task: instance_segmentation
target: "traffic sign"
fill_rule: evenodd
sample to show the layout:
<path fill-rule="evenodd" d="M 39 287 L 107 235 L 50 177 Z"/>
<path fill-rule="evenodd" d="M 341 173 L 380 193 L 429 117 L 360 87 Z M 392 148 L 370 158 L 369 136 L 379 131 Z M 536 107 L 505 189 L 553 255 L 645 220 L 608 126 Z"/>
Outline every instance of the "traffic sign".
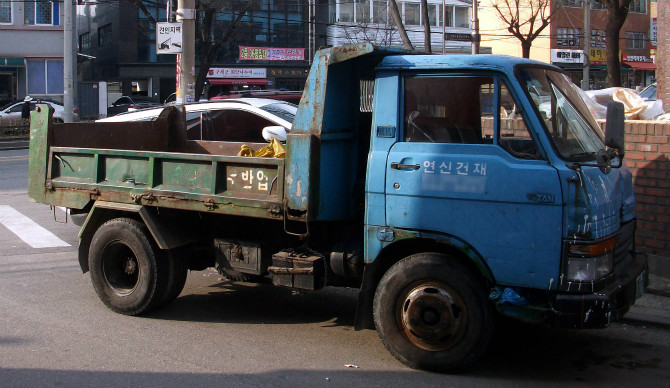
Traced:
<path fill-rule="evenodd" d="M 175 54 L 182 53 L 183 49 L 182 40 L 183 42 L 183 29 L 181 21 L 172 23 L 166 22 L 156 23 L 156 54 Z"/>

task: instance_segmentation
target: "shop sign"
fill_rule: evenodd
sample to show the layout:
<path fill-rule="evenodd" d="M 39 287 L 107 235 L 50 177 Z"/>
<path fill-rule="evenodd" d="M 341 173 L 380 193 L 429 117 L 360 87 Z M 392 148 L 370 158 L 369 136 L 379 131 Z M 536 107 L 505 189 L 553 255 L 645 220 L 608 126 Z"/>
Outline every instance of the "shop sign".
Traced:
<path fill-rule="evenodd" d="M 563 63 L 580 64 L 584 62 L 583 50 L 575 50 L 555 49 L 551 49 L 551 63 Z"/>
<path fill-rule="evenodd" d="M 239 60 L 254 60 L 277 61 L 294 61 L 299 60 L 301 61 L 305 59 L 305 48 L 281 48 L 259 47 L 253 47 L 239 46 Z"/>
<path fill-rule="evenodd" d="M 632 62 L 652 62 L 652 59 L 645 56 L 632 56 L 624 54 L 622 55 L 622 59 L 623 61 Z"/>
<path fill-rule="evenodd" d="M 207 74 L 207 78 L 237 78 L 241 79 L 246 78 L 266 78 L 267 73 L 265 68 L 210 68 Z"/>
<path fill-rule="evenodd" d="M 606 55 L 607 51 L 606 49 L 595 48 L 591 48 L 589 51 L 589 60 L 591 64 L 599 64 L 606 63 L 607 59 Z"/>
<path fill-rule="evenodd" d="M 286 69 L 282 68 L 269 68 L 268 71 L 268 77 L 305 77 L 309 71 L 307 69 L 291 68 Z"/>
<path fill-rule="evenodd" d="M 657 44 L 657 18 L 653 18 L 651 19 L 650 32 L 650 39 L 652 48 L 656 48 Z"/>

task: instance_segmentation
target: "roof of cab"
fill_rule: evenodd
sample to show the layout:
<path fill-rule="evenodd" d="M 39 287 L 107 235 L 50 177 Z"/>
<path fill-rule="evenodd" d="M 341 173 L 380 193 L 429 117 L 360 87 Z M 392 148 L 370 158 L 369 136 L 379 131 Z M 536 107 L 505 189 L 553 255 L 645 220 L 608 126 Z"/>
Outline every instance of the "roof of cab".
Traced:
<path fill-rule="evenodd" d="M 448 55 L 394 55 L 384 57 L 377 67 L 380 70 L 417 69 L 470 69 L 512 71 L 517 65 L 526 65 L 550 67 L 560 71 L 558 67 L 539 61 L 509 56 L 485 54 L 471 55 L 454 54 Z"/>

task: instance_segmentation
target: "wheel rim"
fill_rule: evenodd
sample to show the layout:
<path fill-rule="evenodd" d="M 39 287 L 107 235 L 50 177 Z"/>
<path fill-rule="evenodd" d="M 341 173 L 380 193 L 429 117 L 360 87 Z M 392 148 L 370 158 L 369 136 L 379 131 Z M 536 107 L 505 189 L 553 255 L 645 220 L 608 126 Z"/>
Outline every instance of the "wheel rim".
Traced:
<path fill-rule="evenodd" d="M 138 285 L 140 272 L 139 264 L 136 256 L 130 247 L 120 242 L 112 242 L 105 247 L 102 258 L 102 267 L 104 279 L 108 286 L 118 295 L 126 295 L 132 293 Z"/>
<path fill-rule="evenodd" d="M 467 324 L 467 312 L 465 304 L 459 294 L 443 283 L 431 281 L 426 281 L 413 284 L 406 288 L 400 296 L 396 310 L 398 324 L 402 332 L 413 344 L 422 349 L 430 351 L 440 351 L 450 348 L 459 342 L 464 335 Z"/>

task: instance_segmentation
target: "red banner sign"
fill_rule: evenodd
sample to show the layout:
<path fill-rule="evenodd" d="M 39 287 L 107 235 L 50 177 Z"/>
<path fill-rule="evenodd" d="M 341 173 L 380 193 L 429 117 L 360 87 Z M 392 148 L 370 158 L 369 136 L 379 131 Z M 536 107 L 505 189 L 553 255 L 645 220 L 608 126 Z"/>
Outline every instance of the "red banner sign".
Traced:
<path fill-rule="evenodd" d="M 239 46 L 239 60 L 254 60 L 277 61 L 301 61 L 305 59 L 304 53 L 306 49 L 302 48 L 281 48 L 259 47 L 253 47 Z"/>

